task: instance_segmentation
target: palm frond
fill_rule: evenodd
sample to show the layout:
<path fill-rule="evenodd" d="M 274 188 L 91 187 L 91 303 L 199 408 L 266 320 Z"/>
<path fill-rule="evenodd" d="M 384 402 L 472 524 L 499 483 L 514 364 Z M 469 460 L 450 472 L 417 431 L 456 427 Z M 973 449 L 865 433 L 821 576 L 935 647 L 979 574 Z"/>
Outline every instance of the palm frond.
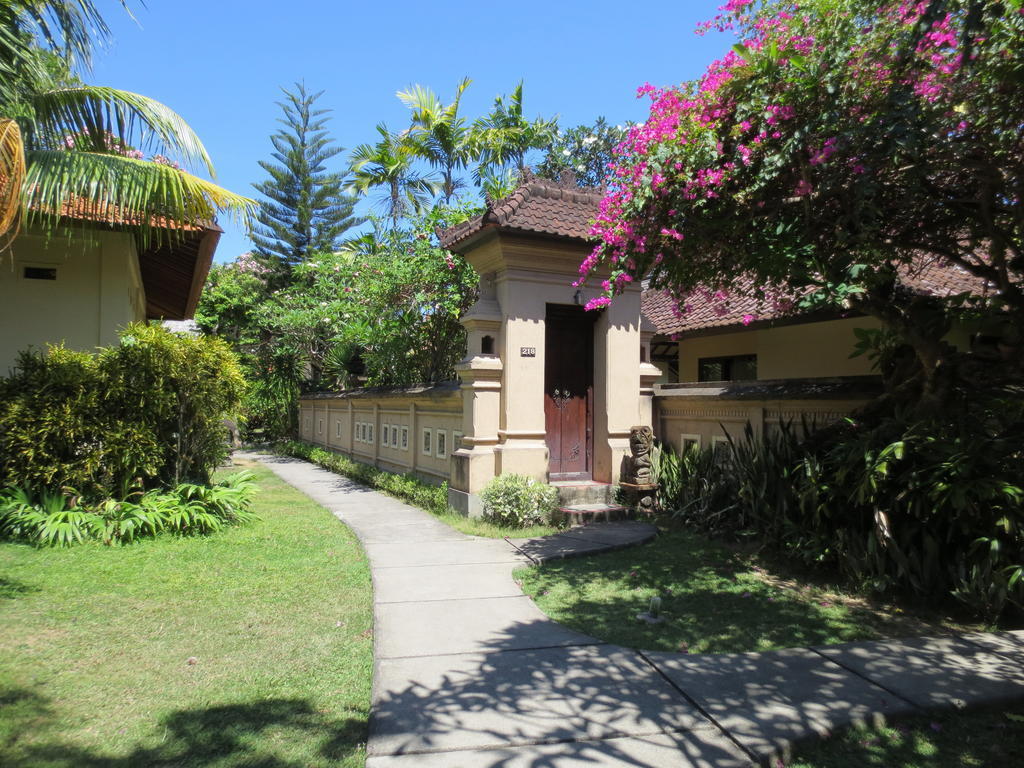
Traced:
<path fill-rule="evenodd" d="M 50 223 L 64 216 L 137 226 L 144 240 L 152 229 L 166 228 L 169 223 L 199 223 L 212 221 L 217 213 L 225 213 L 248 227 L 256 202 L 231 192 L 211 182 L 166 165 L 112 154 L 54 150 L 30 150 L 25 153 L 27 170 L 22 190 L 22 204 L 29 220 Z"/>
<path fill-rule="evenodd" d="M 108 149 L 108 140 L 111 135 L 128 145 L 143 147 L 181 158 L 191 167 L 201 165 L 214 177 L 213 165 L 202 142 L 181 116 L 162 103 L 142 95 L 109 87 L 84 85 L 80 87 L 46 91 L 33 95 L 32 103 L 37 141 L 29 143 L 35 148 L 58 148 L 69 134 L 88 139 L 90 146 L 80 148 L 101 151 Z"/>
<path fill-rule="evenodd" d="M 20 199 L 26 172 L 24 150 L 19 127 L 13 119 L 0 118 L 0 254 L 4 251 L 17 235 L 21 218 Z"/>

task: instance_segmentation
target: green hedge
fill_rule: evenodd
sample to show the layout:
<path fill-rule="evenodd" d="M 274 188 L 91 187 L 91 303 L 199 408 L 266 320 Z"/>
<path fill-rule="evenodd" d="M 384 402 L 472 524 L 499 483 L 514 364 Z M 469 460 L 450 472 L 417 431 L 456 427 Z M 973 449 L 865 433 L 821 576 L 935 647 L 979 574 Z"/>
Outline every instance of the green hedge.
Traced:
<path fill-rule="evenodd" d="M 106 499 L 125 500 L 134 492 L 170 488 L 185 482 L 209 485 L 212 471 L 224 460 L 229 450 L 223 420 L 236 415 L 245 384 L 235 356 L 224 342 L 213 338 L 176 335 L 159 326 L 131 325 L 121 334 L 119 343 L 90 354 L 53 346 L 46 354 L 22 352 L 12 373 L 0 381 L 0 487 L 19 487 L 30 493 L 59 492 L 66 496 L 79 496 L 89 503 Z"/>
<path fill-rule="evenodd" d="M 275 445 L 275 450 L 280 454 L 307 460 L 362 484 L 379 490 L 435 514 L 448 513 L 448 484 L 432 485 L 411 474 L 398 474 L 379 469 L 317 446 L 301 441 L 284 441 Z"/>
<path fill-rule="evenodd" d="M 969 411 L 925 421 L 890 416 L 870 425 L 851 422 L 804 440 L 787 424 L 756 437 L 748 425 L 744 438 L 730 442 L 728 452 L 716 456 L 711 450 L 690 450 L 679 456 L 664 451 L 656 457 L 660 502 L 666 510 L 689 525 L 712 534 L 753 539 L 808 564 L 829 566 L 872 591 L 910 594 L 930 601 L 954 597 L 982 616 L 993 620 L 1012 607 L 1024 611 L 1024 405 L 1016 399 L 974 404 Z"/>

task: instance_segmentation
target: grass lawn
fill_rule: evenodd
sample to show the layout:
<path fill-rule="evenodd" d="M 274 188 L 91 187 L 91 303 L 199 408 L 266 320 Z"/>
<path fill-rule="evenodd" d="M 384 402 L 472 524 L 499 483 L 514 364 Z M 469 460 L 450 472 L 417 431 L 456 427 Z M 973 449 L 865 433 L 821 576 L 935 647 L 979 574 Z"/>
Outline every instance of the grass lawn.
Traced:
<path fill-rule="evenodd" d="M 785 764 L 791 768 L 957 768 L 1019 765 L 1024 751 L 1024 704 L 1001 709 L 963 713 L 944 713 L 906 721 L 880 728 L 859 728 L 850 730 L 819 743 L 810 744 L 798 750 L 791 761 Z"/>
<path fill-rule="evenodd" d="M 21 544 L 0 543 L 0 766 L 28 768 L 110 766 L 261 766 L 363 766 L 372 669 L 372 598 L 368 564 L 353 535 L 329 513 L 258 465 L 251 466 L 261 489 L 253 507 L 262 520 L 206 537 L 181 538 L 165 536 L 124 547 L 84 544 L 65 550 L 40 550 Z"/>
<path fill-rule="evenodd" d="M 546 525 L 538 525 L 522 528 L 501 525 L 475 518 L 470 518 L 450 509 L 447 513 L 441 514 L 434 512 L 434 516 L 451 527 L 468 535 L 491 538 L 530 538 L 555 534 L 564 529 Z"/>
<path fill-rule="evenodd" d="M 868 639 L 940 633 L 945 627 L 815 584 L 784 578 L 754 558 L 684 530 L 664 531 L 649 544 L 596 556 L 567 560 L 516 570 L 516 579 L 547 615 L 571 628 L 610 642 L 639 649 L 704 653 L 758 651 Z M 663 623 L 649 624 L 639 621 L 636 614 L 647 611 L 652 597 L 661 596 Z"/>

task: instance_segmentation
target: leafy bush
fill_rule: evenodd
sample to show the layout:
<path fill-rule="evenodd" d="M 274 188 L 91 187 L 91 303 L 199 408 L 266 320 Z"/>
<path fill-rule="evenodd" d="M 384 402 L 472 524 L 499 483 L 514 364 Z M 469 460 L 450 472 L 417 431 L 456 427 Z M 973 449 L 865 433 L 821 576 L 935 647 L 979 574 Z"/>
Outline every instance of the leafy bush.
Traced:
<path fill-rule="evenodd" d="M 725 459 L 716 461 L 710 450 L 659 454 L 657 466 L 663 507 L 693 527 L 715 534 L 729 536 L 753 535 L 769 547 L 813 565 L 827 565 L 874 591 L 909 593 L 928 600 L 954 596 L 978 614 L 995 619 L 1010 606 L 1024 609 L 1024 454 L 1022 450 L 1020 403 L 1005 402 L 973 408 L 960 416 L 920 421 L 891 415 L 870 426 L 852 422 L 803 442 L 789 425 L 756 436 L 748 425 L 743 440 L 731 441 Z"/>
<path fill-rule="evenodd" d="M 0 537 L 29 542 L 42 546 L 65 546 L 91 539 L 100 540 L 107 544 L 125 544 L 166 531 L 184 535 L 210 533 L 230 525 L 251 521 L 255 517 L 249 510 L 255 487 L 250 472 L 239 472 L 212 486 L 182 484 L 168 491 L 152 490 L 144 493 L 140 492 L 123 501 L 108 499 L 93 506 L 82 505 L 78 497 L 44 491 L 34 495 L 22 488 L 12 488 L 0 493 Z"/>
<path fill-rule="evenodd" d="M 505 474 L 491 480 L 481 493 L 484 519 L 503 526 L 520 527 L 550 523 L 557 506 L 558 494 L 556 488 L 522 475 Z"/>
<path fill-rule="evenodd" d="M 363 484 L 374 488 L 435 514 L 445 514 L 448 510 L 447 483 L 432 485 L 411 474 L 399 474 L 376 468 L 314 445 L 300 441 L 285 441 L 275 445 L 275 451 L 283 455 L 304 459 Z"/>
<path fill-rule="evenodd" d="M 92 355 L 53 346 L 46 355 L 23 352 L 11 376 L 0 378 L 0 486 L 19 486 L 37 494 L 44 490 L 65 489 L 90 501 L 127 498 L 135 491 L 170 487 L 186 481 L 208 485 L 212 470 L 225 459 L 228 449 L 223 421 L 236 413 L 245 385 L 233 353 L 218 339 L 176 335 L 161 327 L 135 324 L 123 331 L 119 343 Z"/>

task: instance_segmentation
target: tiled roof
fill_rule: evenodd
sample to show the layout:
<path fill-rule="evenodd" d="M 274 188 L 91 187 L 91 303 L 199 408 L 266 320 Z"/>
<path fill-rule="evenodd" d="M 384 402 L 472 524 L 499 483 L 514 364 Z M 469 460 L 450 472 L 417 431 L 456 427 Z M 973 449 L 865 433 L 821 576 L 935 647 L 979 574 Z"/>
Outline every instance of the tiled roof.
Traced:
<path fill-rule="evenodd" d="M 604 193 L 602 188 L 579 188 L 570 174 L 557 181 L 536 177 L 527 170 L 519 187 L 508 197 L 488 204 L 484 214 L 438 233 L 443 248 L 457 251 L 472 238 L 485 230 L 530 233 L 584 241 L 591 239 L 589 231 Z M 759 324 L 799 314 L 783 307 L 766 310 L 757 298 L 753 280 L 741 279 L 727 298 L 717 299 L 704 292 L 693 292 L 685 298 L 686 311 L 680 316 L 673 309 L 679 305 L 667 291 L 645 290 L 642 305 L 643 313 L 663 335 L 682 334 L 705 330 Z M 912 290 L 931 295 L 946 296 L 967 292 L 980 294 L 986 291 L 985 283 L 957 266 L 936 258 L 927 258 L 901 270 L 901 282 Z"/>
<path fill-rule="evenodd" d="M 783 307 L 766 309 L 757 298 L 753 280 L 743 277 L 726 298 L 716 298 L 705 292 L 694 292 L 686 296 L 683 302 L 686 308 L 680 317 L 675 310 L 680 304 L 665 290 L 648 290 L 643 294 L 642 311 L 663 335 L 684 334 L 707 330 L 751 325 L 798 316 L 798 312 Z M 972 275 L 961 267 L 937 258 L 924 258 L 900 269 L 900 282 L 911 290 L 925 295 L 950 296 L 962 293 L 981 295 L 992 290 L 983 280 Z"/>
<path fill-rule="evenodd" d="M 138 213 L 130 212 L 112 204 L 93 201 L 77 196 L 63 202 L 60 211 L 61 217 L 115 226 L 139 226 L 143 219 Z M 206 229 L 213 228 L 209 224 L 180 222 L 156 216 L 151 216 L 148 224 L 154 228 L 200 232 Z"/>
<path fill-rule="evenodd" d="M 589 239 L 589 229 L 597 213 L 600 201 L 605 194 L 602 188 L 579 188 L 572 177 L 568 175 L 557 181 L 536 177 L 526 171 L 520 186 L 510 196 L 498 201 L 490 202 L 482 215 L 440 232 L 441 246 L 455 251 L 471 237 L 487 229 L 497 229 L 501 231 L 541 234 L 555 237 L 584 240 Z"/>

